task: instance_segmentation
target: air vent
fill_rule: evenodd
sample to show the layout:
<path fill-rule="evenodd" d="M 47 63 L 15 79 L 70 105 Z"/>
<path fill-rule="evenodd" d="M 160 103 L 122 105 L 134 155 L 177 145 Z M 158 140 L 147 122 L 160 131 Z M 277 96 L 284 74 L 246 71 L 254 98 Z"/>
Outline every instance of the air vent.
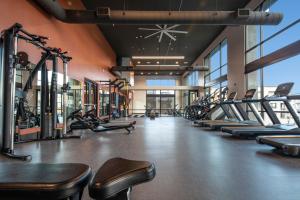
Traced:
<path fill-rule="evenodd" d="M 96 11 L 96 16 L 103 19 L 104 18 L 105 18 L 109 19 L 110 17 L 111 11 L 110 13 L 110 8 L 108 7 L 98 7 Z"/>
<path fill-rule="evenodd" d="M 238 9 L 237 16 L 238 14 L 238 18 L 248 18 L 250 15 L 250 9 Z"/>

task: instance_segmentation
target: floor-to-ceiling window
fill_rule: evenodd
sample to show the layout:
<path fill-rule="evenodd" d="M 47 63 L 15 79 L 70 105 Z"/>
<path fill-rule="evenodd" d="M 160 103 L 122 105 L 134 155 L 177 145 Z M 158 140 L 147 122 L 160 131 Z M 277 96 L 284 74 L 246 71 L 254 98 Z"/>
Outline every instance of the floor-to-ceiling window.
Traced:
<path fill-rule="evenodd" d="M 286 82 L 294 82 L 295 84 L 292 93 L 300 93 L 300 80 L 298 76 L 300 72 L 299 64 L 300 62 L 300 50 L 298 45 L 300 37 L 300 14 L 299 16 L 300 1 L 290 0 L 266 0 L 256 9 L 259 10 L 269 12 L 282 12 L 284 17 L 280 24 L 276 26 L 246 26 L 246 60 L 247 88 L 256 88 L 258 92 L 257 97 L 259 98 L 263 96 L 270 95 L 274 92 L 278 84 Z M 284 123 L 293 123 L 291 117 L 287 112 L 285 107 L 279 102 L 272 102 L 272 106 L 277 113 L 278 118 Z M 269 61 L 267 64 L 259 66 L 260 60 L 264 60 L 267 57 Z M 254 65 L 257 63 L 256 70 L 248 70 L 247 66 Z M 295 105 L 298 105 L 300 101 L 294 101 Z M 293 49 L 293 53 L 289 53 L 289 49 Z M 298 51 L 298 55 L 294 53 Z"/>
<path fill-rule="evenodd" d="M 153 110 L 158 114 L 162 116 L 166 116 L 170 114 L 175 107 L 175 91 L 173 90 L 147 90 L 146 93 L 146 108 L 150 110 Z M 152 86 L 176 86 L 176 80 L 174 79 L 150 79 L 146 80 L 146 85 L 151 87 Z"/>
<path fill-rule="evenodd" d="M 227 71 L 228 67 L 227 60 L 228 60 L 227 53 L 227 40 L 225 39 L 220 43 L 205 57 L 204 61 L 204 65 L 209 67 L 209 71 L 207 71 L 204 77 L 205 91 L 207 95 L 212 93 L 217 89 L 219 89 L 224 86 L 227 86 Z"/>

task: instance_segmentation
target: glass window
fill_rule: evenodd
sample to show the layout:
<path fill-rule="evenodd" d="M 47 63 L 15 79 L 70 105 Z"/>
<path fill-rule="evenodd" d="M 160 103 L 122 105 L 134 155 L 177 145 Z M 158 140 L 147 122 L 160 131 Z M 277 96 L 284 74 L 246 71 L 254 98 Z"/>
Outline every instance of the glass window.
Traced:
<path fill-rule="evenodd" d="M 227 40 L 224 40 L 221 45 L 221 66 L 222 66 L 226 64 L 227 64 L 228 60 L 227 49 L 228 49 L 227 44 Z"/>
<path fill-rule="evenodd" d="M 176 86 L 176 80 L 174 79 L 149 79 L 147 80 L 146 81 L 146 85 L 149 86 Z"/>
<path fill-rule="evenodd" d="M 215 48 L 211 54 L 210 59 L 210 65 L 211 71 L 213 71 L 217 69 L 221 66 L 220 59 L 220 55 L 221 55 L 220 53 L 219 46 L 216 48 Z"/>
<path fill-rule="evenodd" d="M 267 41 L 263 44 L 263 55 L 267 55 L 273 52 L 290 44 L 300 39 L 299 35 L 300 31 L 300 20 L 299 23 L 296 25 L 291 27 L 282 33 Z"/>
<path fill-rule="evenodd" d="M 279 12 L 284 14 L 283 20 L 282 20 L 280 24 L 276 26 L 262 26 L 263 36 L 263 40 L 273 35 L 273 34 L 286 27 L 293 22 L 299 19 L 299 15 L 300 1 L 298 0 L 266 0 L 263 4 L 261 9 L 264 11 L 271 12 Z"/>
<path fill-rule="evenodd" d="M 63 85 L 63 74 L 59 73 L 57 73 L 57 84 L 61 86 Z M 41 71 L 38 71 L 37 86 L 40 86 L 41 84 Z M 52 75 L 52 71 L 48 71 L 48 83 L 51 84 Z M 67 81 L 68 83 L 69 79 L 67 76 Z"/>
<path fill-rule="evenodd" d="M 265 0 L 264 3 L 257 9 L 269 12 L 278 12 L 283 13 L 284 17 L 280 24 L 275 26 L 247 26 L 246 32 L 247 36 L 246 47 L 247 48 L 246 63 L 254 61 L 262 56 L 267 55 L 287 45 L 299 40 L 300 24 L 299 10 L 300 6 L 300 1 L 290 0 Z"/>
<path fill-rule="evenodd" d="M 226 76 L 228 69 L 227 61 L 228 63 L 228 50 L 227 39 L 224 39 L 218 46 L 214 48 L 215 49 L 204 58 L 204 64 L 210 68 L 209 72 L 207 73 L 206 74 L 204 80 L 205 84 L 207 84 L 211 82 L 216 80 L 222 76 Z M 218 87 L 217 88 L 221 87 L 221 82 L 215 82 L 214 85 Z M 213 91 L 210 89 L 206 91 Z M 227 80 L 226 83 L 223 83 L 227 85 Z"/>
<path fill-rule="evenodd" d="M 150 94 L 160 94 L 160 90 L 147 90 L 147 92 L 145 93 Z"/>
<path fill-rule="evenodd" d="M 266 86 L 270 87 L 271 86 L 276 87 L 280 84 L 286 82 L 294 82 L 294 85 L 295 84 L 293 88 L 292 93 L 299 93 L 300 91 L 300 78 L 299 80 L 300 69 L 299 65 L 300 61 L 300 55 L 288 59 L 277 63 L 276 63 L 263 69 L 264 73 L 264 84 L 265 88 Z"/>
<path fill-rule="evenodd" d="M 198 86 L 199 84 L 199 73 L 198 71 L 194 71 L 187 76 L 187 85 L 190 86 Z"/>
<path fill-rule="evenodd" d="M 228 67 L 227 64 L 221 67 L 221 76 L 226 75 L 228 71 Z"/>
<path fill-rule="evenodd" d="M 246 45 L 247 49 L 246 54 L 246 64 L 260 58 L 299 40 L 300 24 L 299 10 L 300 6 L 300 1 L 290 0 L 265 0 L 263 4 L 257 9 L 269 12 L 278 12 L 283 13 L 284 17 L 281 23 L 276 26 L 247 26 L 246 37 L 247 35 Z M 295 84 L 291 93 L 299 93 L 300 89 L 300 82 L 297 76 L 300 72 L 298 67 L 300 60 L 300 55 L 297 55 L 282 61 L 275 63 L 270 66 L 262 66 L 263 68 L 251 73 L 247 74 L 248 84 L 248 88 L 258 88 L 258 93 L 260 96 L 271 95 L 279 84 L 286 82 L 294 82 Z M 288 114 L 284 104 L 280 102 L 274 103 L 270 104 L 276 112 L 281 122 L 291 124 L 293 121 L 289 113 Z M 295 103 L 300 103 L 300 100 L 296 100 Z"/>

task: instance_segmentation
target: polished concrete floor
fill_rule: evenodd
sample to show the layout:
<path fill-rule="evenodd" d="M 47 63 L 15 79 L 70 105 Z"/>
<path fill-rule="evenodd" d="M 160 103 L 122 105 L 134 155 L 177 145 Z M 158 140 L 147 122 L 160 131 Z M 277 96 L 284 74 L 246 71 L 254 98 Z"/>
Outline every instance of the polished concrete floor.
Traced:
<path fill-rule="evenodd" d="M 255 141 L 234 139 L 218 132 L 207 131 L 197 127 L 193 127 L 190 122 L 180 118 L 165 118 L 153 120 L 138 118 L 136 128 L 132 134 L 128 135 L 123 131 L 119 131 L 104 133 L 97 133 L 85 132 L 82 140 L 77 139 L 61 141 L 49 141 L 15 145 L 18 153 L 31 154 L 33 158 L 32 162 L 45 162 L 50 163 L 73 162 L 87 163 L 95 170 L 107 160 L 113 157 L 122 157 L 130 159 L 147 160 L 154 162 L 157 169 L 156 178 L 151 182 L 138 186 L 133 189 L 132 199 L 147 200 L 245 200 L 295 200 L 300 198 L 300 159 L 285 157 L 275 153 L 269 147 L 256 144 Z M 1 162 L 12 162 L 10 159 L 0 156 Z M 85 192 L 84 199 L 90 199 Z"/>

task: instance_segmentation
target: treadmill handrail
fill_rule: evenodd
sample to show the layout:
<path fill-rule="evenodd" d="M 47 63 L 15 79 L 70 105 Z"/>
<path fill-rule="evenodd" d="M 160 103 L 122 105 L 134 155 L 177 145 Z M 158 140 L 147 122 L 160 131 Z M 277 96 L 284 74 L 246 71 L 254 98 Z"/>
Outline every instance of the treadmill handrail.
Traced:
<path fill-rule="evenodd" d="M 264 97 L 264 100 L 269 101 L 286 101 L 288 99 L 287 96 L 281 96 L 283 97 L 275 96 L 268 96 Z"/>
<path fill-rule="evenodd" d="M 241 99 L 242 103 L 259 103 L 263 101 L 263 99 L 242 99 L 242 101 Z"/>
<path fill-rule="evenodd" d="M 289 100 L 300 100 L 300 95 L 298 94 L 294 95 L 288 95 L 287 98 Z"/>

